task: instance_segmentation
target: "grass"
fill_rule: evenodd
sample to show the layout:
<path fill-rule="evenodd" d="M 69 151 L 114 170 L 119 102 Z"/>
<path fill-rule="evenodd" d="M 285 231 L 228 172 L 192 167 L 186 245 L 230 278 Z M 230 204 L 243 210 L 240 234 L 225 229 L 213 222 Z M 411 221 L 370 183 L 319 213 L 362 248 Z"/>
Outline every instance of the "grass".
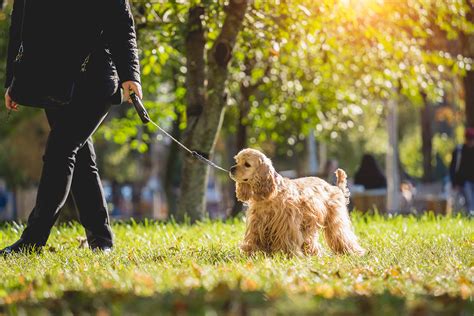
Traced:
<path fill-rule="evenodd" d="M 40 255 L 17 255 L 0 259 L 0 313 L 17 314 L 84 312 L 97 313 L 102 311 L 120 314 L 124 312 L 164 313 L 188 312 L 195 314 L 242 312 L 261 314 L 313 313 L 318 311 L 325 314 L 399 314 L 419 312 L 474 315 L 474 220 L 461 217 L 436 217 L 430 214 L 419 217 L 388 217 L 353 214 L 355 229 L 368 253 L 363 257 L 333 255 L 328 251 L 322 258 L 288 258 L 283 255 L 247 257 L 239 253 L 238 246 L 244 232 L 244 223 L 238 220 L 223 222 L 208 221 L 192 225 L 178 225 L 173 223 L 135 222 L 114 224 L 116 247 L 110 256 L 79 248 L 79 238 L 83 236 L 83 228 L 77 224 L 62 226 L 54 229 L 45 251 Z M 17 239 L 23 227 L 8 225 L 0 229 L 0 246 L 7 245 Z"/>

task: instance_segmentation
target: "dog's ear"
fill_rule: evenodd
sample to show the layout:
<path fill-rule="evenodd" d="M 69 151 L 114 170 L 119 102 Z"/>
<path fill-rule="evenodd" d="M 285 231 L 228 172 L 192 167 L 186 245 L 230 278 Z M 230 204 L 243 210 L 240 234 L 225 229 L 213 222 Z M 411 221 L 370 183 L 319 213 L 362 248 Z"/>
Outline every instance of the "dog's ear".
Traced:
<path fill-rule="evenodd" d="M 238 200 L 242 202 L 246 202 L 246 201 L 250 200 L 250 199 L 252 195 L 252 190 L 250 184 L 246 183 L 236 183 L 236 195 Z"/>
<path fill-rule="evenodd" d="M 275 191 L 276 187 L 276 181 L 274 175 L 274 170 L 272 166 L 270 161 L 263 160 L 257 169 L 256 174 L 252 183 L 252 189 L 254 196 L 255 200 L 263 200 L 267 198 Z"/>

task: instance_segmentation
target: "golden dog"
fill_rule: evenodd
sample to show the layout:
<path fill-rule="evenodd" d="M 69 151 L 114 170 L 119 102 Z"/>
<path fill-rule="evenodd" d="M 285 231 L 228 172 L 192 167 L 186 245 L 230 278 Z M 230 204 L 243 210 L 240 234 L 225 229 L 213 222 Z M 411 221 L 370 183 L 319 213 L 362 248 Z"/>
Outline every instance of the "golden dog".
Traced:
<path fill-rule="evenodd" d="M 252 149 L 244 149 L 235 156 L 236 164 L 230 169 L 230 176 L 236 183 L 236 195 L 239 200 L 248 204 L 245 238 L 240 249 L 249 254 L 258 251 L 272 253 L 280 251 L 288 254 L 301 255 L 321 255 L 321 247 L 318 240 L 318 234 L 321 229 L 324 233 L 325 239 L 330 248 L 335 252 L 362 255 L 365 251 L 359 244 L 351 223 L 347 208 L 350 193 L 347 187 L 346 173 L 340 169 L 336 170 L 337 180 L 337 186 L 330 185 L 325 181 L 316 177 L 309 177 L 291 180 L 283 177 L 276 172 L 269 158 L 259 151 Z"/>

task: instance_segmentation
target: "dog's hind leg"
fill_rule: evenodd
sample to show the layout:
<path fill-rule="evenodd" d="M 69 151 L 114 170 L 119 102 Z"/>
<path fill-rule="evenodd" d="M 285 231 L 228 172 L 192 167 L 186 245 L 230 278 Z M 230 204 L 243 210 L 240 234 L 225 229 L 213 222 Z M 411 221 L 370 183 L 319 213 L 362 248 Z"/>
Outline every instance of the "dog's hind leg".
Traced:
<path fill-rule="evenodd" d="M 366 252 L 359 244 L 358 240 L 354 232 L 349 215 L 347 210 L 345 196 L 338 194 L 338 196 L 328 202 L 328 213 L 325 222 L 324 235 L 329 247 L 336 253 L 342 253 L 362 255 Z"/>

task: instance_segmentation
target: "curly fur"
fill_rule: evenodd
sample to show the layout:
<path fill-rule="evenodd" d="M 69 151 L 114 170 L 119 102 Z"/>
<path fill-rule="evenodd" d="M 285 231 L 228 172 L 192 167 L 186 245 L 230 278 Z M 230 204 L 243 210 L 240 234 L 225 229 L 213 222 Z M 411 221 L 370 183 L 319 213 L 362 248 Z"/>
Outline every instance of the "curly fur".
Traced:
<path fill-rule="evenodd" d="M 285 253 L 297 255 L 321 255 L 321 247 L 319 243 L 318 233 L 322 230 L 328 245 L 334 252 L 363 255 L 365 251 L 359 244 L 351 223 L 347 208 L 350 194 L 347 185 L 347 175 L 341 168 L 336 171 L 337 185 L 333 186 L 319 178 L 309 177 L 291 180 L 280 176 L 274 169 L 270 160 L 259 151 L 251 149 L 244 149 L 235 158 L 237 164 L 231 168 L 231 177 L 236 183 L 236 195 L 239 200 L 248 203 L 249 207 L 247 212 L 246 231 L 241 247 L 243 251 L 250 254 L 257 251 L 272 253 L 280 251 Z"/>

